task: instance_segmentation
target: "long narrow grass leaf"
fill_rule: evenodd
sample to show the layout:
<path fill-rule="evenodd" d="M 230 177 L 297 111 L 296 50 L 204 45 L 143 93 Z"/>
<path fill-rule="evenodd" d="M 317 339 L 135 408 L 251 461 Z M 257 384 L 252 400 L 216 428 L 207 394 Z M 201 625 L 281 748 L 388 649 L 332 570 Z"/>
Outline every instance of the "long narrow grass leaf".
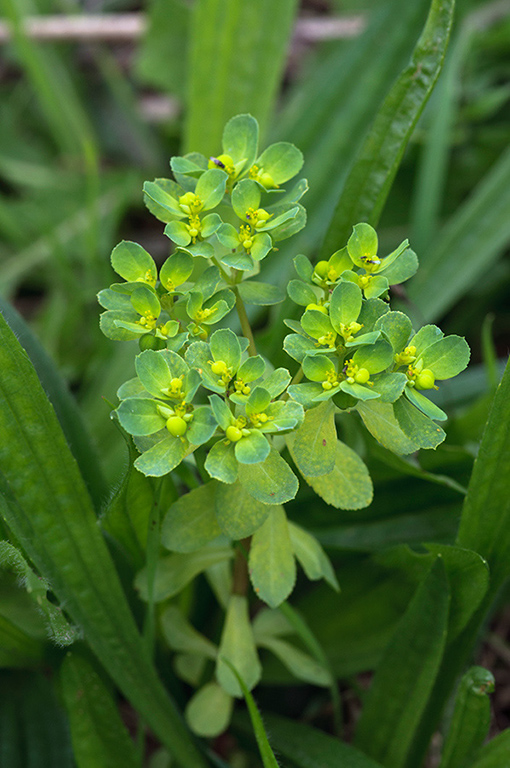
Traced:
<path fill-rule="evenodd" d="M 496 392 L 489 418 L 484 431 L 478 455 L 476 459 L 464 504 L 457 542 L 459 546 L 476 551 L 487 560 L 491 574 L 492 589 L 496 590 L 510 574 L 510 564 L 508 556 L 510 545 L 510 495 L 508 491 L 508 479 L 510 472 L 510 363 L 508 363 L 505 372 Z"/>
<path fill-rule="evenodd" d="M 348 239 L 352 227 L 361 220 L 376 226 L 390 188 L 413 130 L 440 74 L 449 38 L 455 1 L 433 0 L 424 30 L 413 52 L 410 63 L 401 74 L 386 97 L 365 140 L 346 181 L 339 199 L 323 244 L 322 253 L 329 255 Z"/>
<path fill-rule="evenodd" d="M 198 0 L 191 21 L 192 39 L 191 43 L 188 90 L 188 106 L 185 139 L 185 147 L 210 154 L 220 152 L 223 127 L 228 119 L 238 113 L 249 112 L 257 118 L 263 131 L 277 92 L 285 60 L 286 50 L 297 5 L 296 0 L 249 0 Z"/>
<path fill-rule="evenodd" d="M 471 287 L 491 268 L 510 241 L 510 219 L 508 212 L 510 205 L 510 150 L 507 149 L 497 161 L 463 204 L 439 232 L 430 246 L 420 257 L 420 269 L 409 285 L 408 294 L 416 309 L 422 323 L 437 320 Z"/>

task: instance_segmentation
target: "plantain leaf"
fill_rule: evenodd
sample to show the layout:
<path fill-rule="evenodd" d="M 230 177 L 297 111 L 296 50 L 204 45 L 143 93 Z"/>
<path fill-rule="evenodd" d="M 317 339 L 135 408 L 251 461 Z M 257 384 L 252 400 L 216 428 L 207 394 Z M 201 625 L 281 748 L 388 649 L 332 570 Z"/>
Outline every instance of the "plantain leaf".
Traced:
<path fill-rule="evenodd" d="M 120 765 L 130 768 L 138 768 L 139 763 L 135 747 L 120 716 L 116 703 L 104 682 L 86 657 L 76 652 L 68 652 L 60 670 L 60 679 L 63 698 L 69 718 L 74 756 L 79 768 L 115 768 Z"/>
<path fill-rule="evenodd" d="M 81 628 L 88 643 L 121 689 L 177 758 L 186 766 L 200 766 L 204 763 L 148 659 L 110 556 L 99 530 L 89 496 L 56 419 L 27 356 L 4 321 L 0 317 L 0 388 L 3 404 L 0 414 L 0 430 L 3 437 L 0 447 L 0 510 L 5 522 L 41 574 L 46 579 L 74 622 Z"/>
<path fill-rule="evenodd" d="M 54 409 L 69 446 L 77 462 L 95 506 L 99 512 L 108 489 L 95 447 L 92 443 L 82 414 L 53 362 L 22 317 L 4 298 L 0 297 L 0 312 L 28 355 L 43 387 Z"/>
<path fill-rule="evenodd" d="M 425 708 L 441 663 L 446 638 L 450 592 L 442 559 L 438 557 L 416 592 L 377 668 L 355 735 L 355 745 L 388 768 L 399 768 L 405 765 L 415 731 Z"/>
<path fill-rule="evenodd" d="M 471 667 L 465 674 L 461 680 L 457 691 L 451 723 L 444 743 L 440 768 L 460 768 L 469 764 L 476 753 L 487 737 L 491 719 L 490 701 L 488 694 L 494 691 L 494 677 L 489 671 L 481 667 Z"/>
<path fill-rule="evenodd" d="M 334 737 L 303 723 L 287 719 L 267 712 L 265 719 L 275 750 L 283 755 L 299 768 L 346 768 L 382 768 L 379 764 L 354 747 Z M 235 724 L 240 723 L 245 732 L 244 720 L 239 719 Z"/>

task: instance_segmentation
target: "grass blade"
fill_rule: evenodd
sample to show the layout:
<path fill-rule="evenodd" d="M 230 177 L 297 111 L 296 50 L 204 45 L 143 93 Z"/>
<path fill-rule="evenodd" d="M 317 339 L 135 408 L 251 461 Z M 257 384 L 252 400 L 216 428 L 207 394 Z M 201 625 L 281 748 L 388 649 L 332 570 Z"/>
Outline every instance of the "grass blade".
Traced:
<path fill-rule="evenodd" d="M 508 363 L 501 382 L 498 387 L 476 460 L 465 500 L 457 541 L 459 546 L 476 551 L 487 560 L 491 574 L 492 591 L 497 590 L 510 574 L 510 563 L 508 557 L 510 542 L 510 496 L 508 492 L 508 479 L 510 472 L 510 363 Z"/>
<path fill-rule="evenodd" d="M 424 30 L 415 48 L 409 65 L 405 68 L 388 94 L 378 113 L 367 137 L 345 183 L 322 247 L 322 255 L 330 254 L 348 239 L 352 228 L 358 221 L 366 221 L 376 226 L 389 191 L 410 137 L 440 74 L 449 38 L 453 17 L 454 1 L 433 0 Z"/>
<path fill-rule="evenodd" d="M 434 321 L 442 316 L 472 286 L 492 267 L 510 240 L 510 219 L 508 215 L 510 204 L 510 150 L 506 150 L 475 189 L 472 194 L 445 225 L 429 248 L 420 258 L 420 269 L 409 284 L 408 295 L 416 310 L 422 323 Z"/>
<path fill-rule="evenodd" d="M 468 52 L 472 28 L 465 25 L 459 31 L 455 39 L 451 43 L 440 80 L 435 90 L 424 118 L 427 130 L 427 135 L 420 155 L 411 209 L 411 241 L 415 250 L 420 253 L 428 246 L 431 238 L 438 229 L 440 222 L 440 213 L 452 141 L 452 130 L 459 105 L 461 72 Z"/>
<path fill-rule="evenodd" d="M 429 0 L 394 0 L 380 5 L 365 32 L 347 45 L 343 42 L 332 47 L 327 55 L 321 57 L 305 84 L 296 90 L 279 116 L 275 138 L 291 141 L 304 153 L 306 160 L 304 171 L 311 187 L 305 198 L 309 221 L 304 232 L 292 240 L 292 252 L 315 249 L 317 240 L 322 238 L 344 184 L 349 168 L 378 109 L 394 81 L 408 61 L 421 30 L 429 7 Z"/>

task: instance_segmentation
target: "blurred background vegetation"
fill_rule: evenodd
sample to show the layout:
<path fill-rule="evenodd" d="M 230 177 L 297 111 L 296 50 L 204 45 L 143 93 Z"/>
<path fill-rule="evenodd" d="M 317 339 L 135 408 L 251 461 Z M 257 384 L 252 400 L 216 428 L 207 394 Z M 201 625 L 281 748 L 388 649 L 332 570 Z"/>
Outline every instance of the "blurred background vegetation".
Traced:
<path fill-rule="evenodd" d="M 96 292 L 111 283 L 110 251 L 121 238 L 139 241 L 161 263 L 170 247 L 160 224 L 142 207 L 142 181 L 169 174 L 168 158 L 184 151 L 218 152 L 223 124 L 231 116 L 248 110 L 260 121 L 265 141 L 290 140 L 303 151 L 310 190 L 303 202 L 308 211 L 309 225 L 268 260 L 267 279 L 285 284 L 292 274 L 292 258 L 300 251 L 315 259 L 349 170 L 378 109 L 399 72 L 407 64 L 428 12 L 429 0 L 261 0 L 251 1 L 183 0 L 0 0 L 0 292 L 20 311 L 57 364 L 77 398 L 111 481 L 117 482 L 126 461 L 125 448 L 108 417 L 118 384 L 129 377 L 133 361 L 132 343 L 114 344 L 99 333 Z M 317 630 L 339 676 L 348 677 L 373 666 L 416 585 L 407 572 L 403 581 L 399 563 L 371 555 L 389 544 L 454 540 L 464 486 L 467 482 L 492 393 L 510 345 L 510 119 L 510 1 L 458 0 L 455 22 L 442 76 L 410 140 L 378 226 L 384 253 L 408 236 L 422 263 L 418 275 L 395 296 L 418 321 L 439 323 L 445 332 L 466 335 L 474 353 L 470 370 L 442 388 L 439 397 L 451 416 L 446 444 L 417 463 L 394 458 L 359 431 L 355 420 L 342 422 L 343 438 L 364 455 L 376 485 L 375 501 L 366 511 L 338 512 L 317 501 L 311 517 L 308 491 L 304 488 L 293 507 L 293 518 L 312 529 L 338 558 L 342 588 L 342 634 L 338 634 L 338 597 L 323 586 L 302 597 L 301 608 L 324 619 Z M 284 318 L 292 309 L 287 306 L 253 318 L 261 333 L 261 350 L 282 364 L 290 364 L 281 351 Z M 59 35 L 47 27 L 55 13 L 66 17 Z M 267 672 L 270 682 L 285 679 L 281 668 Z M 362 560 L 365 565 L 361 581 L 355 564 Z M 102 31 L 93 30 L 101 15 Z"/>

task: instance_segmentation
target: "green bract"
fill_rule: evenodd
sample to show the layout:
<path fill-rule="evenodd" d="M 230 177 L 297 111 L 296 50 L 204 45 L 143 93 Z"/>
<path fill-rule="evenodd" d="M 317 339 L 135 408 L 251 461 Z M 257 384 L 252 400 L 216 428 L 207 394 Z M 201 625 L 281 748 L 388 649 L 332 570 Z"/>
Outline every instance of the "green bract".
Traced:
<path fill-rule="evenodd" d="M 356 452 L 338 438 L 336 417 L 355 408 L 368 431 L 385 447 L 400 455 L 438 446 L 446 434 L 435 422 L 447 416 L 429 397 L 440 381 L 453 377 L 466 367 L 470 353 L 465 340 L 429 325 L 415 331 L 407 315 L 389 309 L 389 287 L 412 276 L 418 261 L 407 240 L 385 257 L 379 256 L 377 232 L 367 222 L 356 225 L 347 243 L 314 266 L 304 254 L 294 258 L 297 277 L 287 285 L 287 293 L 300 309 L 300 318 L 285 321 L 291 331 L 284 340 L 283 349 L 296 363 L 294 374 L 258 354 L 245 305 L 266 307 L 283 301 L 281 287 L 257 279 L 261 261 L 273 251 L 275 243 L 303 227 L 305 212 L 298 201 L 308 186 L 300 179 L 288 193 L 280 187 L 302 169 L 302 155 L 294 146 L 281 142 L 258 152 L 258 123 L 249 115 L 239 115 L 226 124 L 221 152 L 209 158 L 194 152 L 170 161 L 175 180 L 160 179 L 144 184 L 146 205 L 166 226 L 164 232 L 176 246 L 158 270 L 152 257 L 136 243 L 122 242 L 112 251 L 112 267 L 124 280 L 99 293 L 104 334 L 115 340 L 138 339 L 142 350 L 135 360 L 136 376 L 119 387 L 116 417 L 139 451 L 133 466 L 147 477 L 171 476 L 173 491 L 165 510 L 160 544 L 172 553 L 156 561 L 153 599 L 160 602 L 176 595 L 199 573 L 203 573 L 227 614 L 218 647 L 195 630 L 173 604 L 162 613 L 164 637 L 176 654 L 174 667 L 181 679 L 200 688 L 187 705 L 186 716 L 191 728 L 203 736 L 216 736 L 230 721 L 233 698 L 256 685 L 262 674 L 256 646 L 269 650 L 298 678 L 319 685 L 330 685 L 331 674 L 320 662 L 280 638 L 290 628 L 272 612 L 260 613 L 252 626 L 246 592 L 248 581 L 232 586 L 232 540 L 245 540 L 235 559 L 234 580 L 247 566 L 254 591 L 272 609 L 282 604 L 295 586 L 297 559 L 309 579 L 323 578 L 337 590 L 335 572 L 316 538 L 288 520 L 283 505 L 294 499 L 300 486 L 293 465 L 309 487 L 330 506 L 353 511 L 371 504 L 373 489 L 368 469 Z M 149 566 L 139 572 L 136 583 L 143 599 L 149 599 Z M 203 679 L 209 661 L 215 662 L 215 679 Z M 179 496 L 183 484 L 190 490 Z"/>

